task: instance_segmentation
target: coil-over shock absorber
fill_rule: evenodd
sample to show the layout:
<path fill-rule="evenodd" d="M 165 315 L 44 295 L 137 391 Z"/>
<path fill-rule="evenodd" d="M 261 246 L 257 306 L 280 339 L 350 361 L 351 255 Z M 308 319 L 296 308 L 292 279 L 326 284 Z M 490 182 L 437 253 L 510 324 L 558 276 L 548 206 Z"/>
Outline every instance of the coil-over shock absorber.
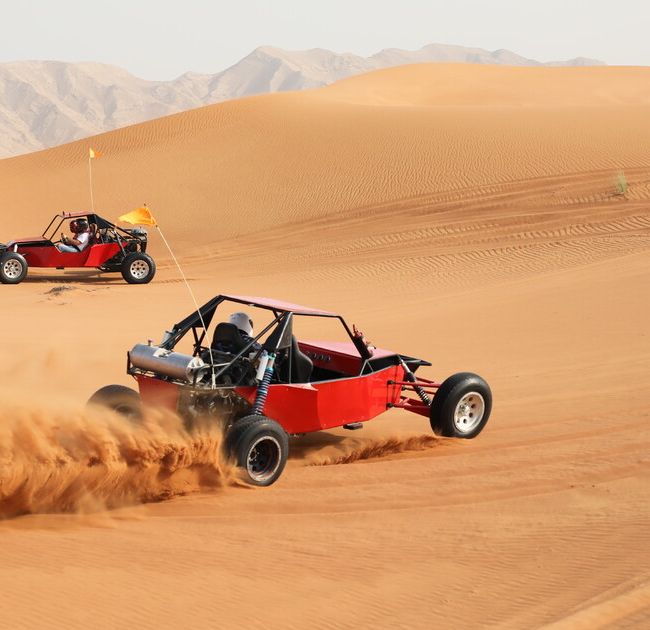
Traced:
<path fill-rule="evenodd" d="M 264 350 L 260 358 L 256 379 L 259 383 L 254 404 L 253 403 L 252 414 L 257 415 L 262 415 L 274 372 L 274 366 L 278 352 L 290 348 L 292 339 L 292 313 L 287 313 L 277 320 L 278 324 L 276 328 L 264 344 Z"/>
<path fill-rule="evenodd" d="M 275 353 L 267 353 L 265 350 L 260 358 L 260 363 L 257 374 L 257 379 L 259 383 L 254 404 L 252 410 L 252 414 L 257 415 L 262 415 L 267 397 L 269 388 L 273 374 L 276 355 Z"/>
<path fill-rule="evenodd" d="M 423 388 L 418 385 L 413 384 L 413 388 L 423 403 L 430 407 L 432 401 Z M 412 383 L 416 383 L 416 376 L 410 369 L 406 363 L 400 355 L 399 357 L 399 361 L 405 372 L 405 379 Z"/>

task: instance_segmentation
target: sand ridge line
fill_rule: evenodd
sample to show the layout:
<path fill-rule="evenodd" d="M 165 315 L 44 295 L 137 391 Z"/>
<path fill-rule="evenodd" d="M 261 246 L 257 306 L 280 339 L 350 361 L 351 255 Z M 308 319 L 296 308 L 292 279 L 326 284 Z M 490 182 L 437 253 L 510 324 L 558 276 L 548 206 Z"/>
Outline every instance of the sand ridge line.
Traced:
<path fill-rule="evenodd" d="M 576 612 L 570 613 L 564 618 L 543 626 L 543 630 L 590 630 L 613 627 L 617 622 L 626 622 L 624 627 L 642 627 L 639 623 L 645 625 L 650 619 L 650 582 L 646 576 L 646 580 L 640 583 L 637 579 L 635 585 L 625 584 L 615 589 L 611 589 L 584 605 Z"/>
<path fill-rule="evenodd" d="M 286 243 L 309 237 L 324 230 L 330 233 L 336 228 L 352 234 L 370 231 L 374 234 L 379 226 L 387 230 L 386 234 L 392 234 L 397 222 L 400 227 L 403 219 L 443 237 L 458 232 L 477 230 L 487 230 L 514 222 L 526 226 L 530 232 L 531 220 L 545 224 L 552 220 L 559 228 L 575 219 L 575 206 L 591 206 L 598 203 L 614 204 L 611 209 L 615 217 L 623 218 L 630 213 L 629 203 L 622 209 L 614 191 L 616 170 L 608 169 L 603 171 L 586 172 L 490 184 L 455 190 L 435 192 L 399 198 L 384 202 L 344 209 L 306 220 L 295 219 L 258 232 L 252 224 L 246 235 L 236 236 L 233 241 L 239 251 L 256 250 L 265 243 L 274 243 L 274 249 Z M 647 167 L 627 170 L 630 187 L 627 194 L 629 202 L 638 186 L 637 181 L 646 182 L 649 175 Z M 220 244 L 220 252 L 202 252 L 200 256 L 190 255 L 183 257 L 187 262 L 208 260 L 212 257 L 223 256 L 229 249 L 226 241 Z M 593 208 L 589 207 L 579 218 L 584 222 L 593 220 Z M 603 208 L 599 208 L 598 221 L 604 221 Z M 570 195 L 558 198 L 558 189 L 565 195 L 573 189 Z M 638 210 L 645 211 L 647 206 L 641 203 Z M 553 207 L 554 212 L 548 215 L 548 207 Z M 555 206 L 559 206 L 565 210 L 561 213 Z M 594 186 L 598 186 L 600 192 L 594 192 Z"/>

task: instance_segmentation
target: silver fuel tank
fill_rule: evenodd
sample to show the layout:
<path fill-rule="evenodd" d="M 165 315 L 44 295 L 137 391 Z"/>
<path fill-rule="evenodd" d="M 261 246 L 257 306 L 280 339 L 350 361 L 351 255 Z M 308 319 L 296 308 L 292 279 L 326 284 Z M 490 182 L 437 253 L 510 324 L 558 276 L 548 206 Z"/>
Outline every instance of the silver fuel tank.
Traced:
<path fill-rule="evenodd" d="M 188 382 L 193 382 L 203 376 L 210 369 L 201 358 L 174 352 L 152 345 L 136 344 L 129 354 L 131 363 L 134 367 Z"/>

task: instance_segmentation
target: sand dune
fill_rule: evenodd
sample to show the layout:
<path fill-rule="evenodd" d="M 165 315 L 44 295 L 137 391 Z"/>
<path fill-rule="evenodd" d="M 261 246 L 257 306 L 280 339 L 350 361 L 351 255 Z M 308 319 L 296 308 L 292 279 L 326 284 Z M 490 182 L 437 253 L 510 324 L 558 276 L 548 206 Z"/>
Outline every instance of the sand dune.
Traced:
<path fill-rule="evenodd" d="M 425 64 L 375 73 L 314 92 L 255 97 L 199 109 L 94 137 L 91 143 L 106 155 L 94 164 L 95 201 L 110 217 L 146 201 L 156 211 L 162 223 L 184 246 L 192 241 L 209 251 L 219 238 L 230 238 L 282 224 L 321 218 L 330 213 L 347 212 L 437 192 L 466 194 L 467 189 L 577 173 L 608 171 L 613 181 L 598 192 L 611 192 L 618 170 L 649 165 L 647 112 L 650 100 L 647 69 L 620 70 L 628 81 L 619 80 L 613 68 L 521 68 Z M 54 209 L 84 209 L 89 205 L 86 140 L 56 149 L 2 161 L 0 206 L 8 211 L 1 230 L 37 232 Z M 562 102 L 558 90 L 569 90 L 577 106 L 552 108 L 548 102 Z M 384 96 L 374 95 L 372 85 L 388 83 Z M 478 107 L 471 97 L 474 82 L 477 90 Z M 393 97 L 399 106 L 382 104 Z M 459 102 L 472 103 L 469 113 Z M 530 72 L 528 82 L 521 75 Z M 594 94 L 604 94 L 592 102 Z"/>
<path fill-rule="evenodd" d="M 416 51 L 385 49 L 367 58 L 349 53 L 341 54 L 322 49 L 291 51 L 267 46 L 259 47 L 230 67 L 216 74 L 186 73 L 170 81 L 149 81 L 133 76 L 122 68 L 95 63 L 72 63 L 57 61 L 25 61 L 0 63 L 0 157 L 7 157 L 58 145 L 94 134 L 207 104 L 258 94 L 300 90 L 325 86 L 343 78 L 382 68 L 425 62 L 464 62 L 521 66 L 581 66 L 604 65 L 600 61 L 580 57 L 564 61 L 542 63 L 503 49 L 495 51 L 457 46 L 430 44 Z"/>
<path fill-rule="evenodd" d="M 650 241 L 649 70 L 640 68 L 490 68 L 474 66 L 418 66 L 373 73 L 314 92 L 257 97 L 192 111 L 44 152 L 0 162 L 1 239 L 36 231 L 55 209 L 87 207 L 85 150 L 89 144 L 106 152 L 95 164 L 96 200 L 109 217 L 148 201 L 180 256 L 201 301 L 219 292 L 267 295 L 341 311 L 377 344 L 432 360 L 431 378 L 470 368 L 488 378 L 495 395 L 494 417 L 478 439 L 463 443 L 432 438 L 426 419 L 393 411 L 354 434 L 339 430 L 294 440 L 288 468 L 278 485 L 259 491 L 221 485 L 216 490 L 190 482 L 190 495 L 164 502 L 81 515 L 39 514 L 0 522 L 3 544 L 0 583 L 8 602 L 2 621 L 9 627 L 280 627 L 284 628 L 449 627 L 645 627 L 650 623 L 648 533 L 650 331 L 647 324 Z M 60 409 L 78 409 L 94 389 L 109 382 L 130 384 L 124 372 L 124 353 L 134 342 L 154 338 L 193 307 L 154 234 L 154 252 L 162 262 L 156 282 L 141 288 L 89 274 L 38 273 L 20 287 L 2 287 L 3 320 L 0 371 L 4 399 L 23 414 L 4 419 L 32 424 L 40 408 L 61 422 Z M 623 172 L 629 187 L 619 195 L 616 183 Z"/>

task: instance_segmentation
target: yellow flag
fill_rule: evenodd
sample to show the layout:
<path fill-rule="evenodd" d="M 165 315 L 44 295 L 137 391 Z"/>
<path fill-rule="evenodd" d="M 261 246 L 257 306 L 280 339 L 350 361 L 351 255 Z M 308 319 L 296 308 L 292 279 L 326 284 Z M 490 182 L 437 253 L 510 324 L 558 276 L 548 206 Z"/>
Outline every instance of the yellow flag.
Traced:
<path fill-rule="evenodd" d="M 103 154 L 102 153 L 91 148 L 89 148 L 89 158 L 92 159 L 98 158 L 102 157 Z"/>
<path fill-rule="evenodd" d="M 118 221 L 129 223 L 135 225 L 142 225 L 157 226 L 157 222 L 148 207 L 146 205 L 119 217 Z"/>

